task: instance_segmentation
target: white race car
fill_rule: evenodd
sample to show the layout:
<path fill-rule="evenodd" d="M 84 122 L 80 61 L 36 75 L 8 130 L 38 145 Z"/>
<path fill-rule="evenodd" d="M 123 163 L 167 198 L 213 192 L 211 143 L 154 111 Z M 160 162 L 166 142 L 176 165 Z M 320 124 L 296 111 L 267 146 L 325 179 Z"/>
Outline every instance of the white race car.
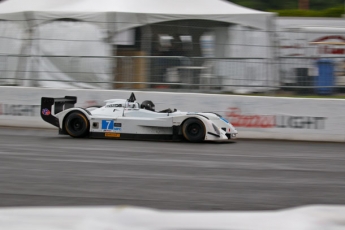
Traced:
<path fill-rule="evenodd" d="M 157 140 L 186 140 L 191 142 L 214 141 L 225 141 L 236 138 L 237 130 L 225 119 L 216 113 L 210 112 L 183 112 L 176 110 L 167 109 L 162 111 L 155 111 L 155 107 L 152 101 L 147 100 L 141 103 L 137 102 L 133 92 L 129 99 L 114 99 L 106 100 L 104 106 L 84 108 L 73 107 L 77 101 L 77 97 L 71 96 L 66 96 L 63 98 L 56 98 L 42 97 L 41 104 L 41 116 L 43 120 L 59 128 L 59 134 L 67 134 L 76 138 L 82 137 L 101 138 L 128 139 Z"/>

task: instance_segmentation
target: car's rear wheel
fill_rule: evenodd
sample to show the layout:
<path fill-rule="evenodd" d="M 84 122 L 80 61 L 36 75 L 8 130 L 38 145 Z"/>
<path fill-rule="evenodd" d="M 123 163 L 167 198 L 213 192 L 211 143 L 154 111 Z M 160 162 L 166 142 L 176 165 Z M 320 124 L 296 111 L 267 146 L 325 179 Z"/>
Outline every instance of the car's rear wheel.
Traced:
<path fill-rule="evenodd" d="M 191 142 L 201 142 L 204 140 L 206 132 L 205 126 L 204 126 L 203 122 L 196 118 L 191 118 L 187 120 L 186 120 L 183 125 L 182 127 L 182 131 L 184 138 Z"/>
<path fill-rule="evenodd" d="M 73 113 L 69 114 L 65 121 L 65 122 L 64 126 L 66 131 L 70 136 L 78 138 L 78 137 L 82 137 L 86 136 L 89 132 L 89 122 L 86 116 L 80 112 L 71 112 Z"/>

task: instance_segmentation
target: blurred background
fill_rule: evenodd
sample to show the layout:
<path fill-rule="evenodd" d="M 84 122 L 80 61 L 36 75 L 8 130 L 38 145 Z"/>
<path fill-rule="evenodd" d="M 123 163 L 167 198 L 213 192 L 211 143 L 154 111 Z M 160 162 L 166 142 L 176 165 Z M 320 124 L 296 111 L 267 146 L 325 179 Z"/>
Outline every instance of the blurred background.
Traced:
<path fill-rule="evenodd" d="M 32 0 L 27 5 L 20 4 L 20 0 L 2 0 L 0 4 L 0 86 L 18 86 L 72 88 L 123 89 L 244 94 L 295 95 L 299 94 L 312 95 L 342 95 L 345 91 L 345 48 L 344 5 L 343 1 L 294 0 L 278 2 L 274 1 L 206 1 L 177 2 L 173 7 L 164 2 L 150 1 L 144 4 L 138 1 L 103 1 L 95 7 L 92 1 L 53 1 Z"/>

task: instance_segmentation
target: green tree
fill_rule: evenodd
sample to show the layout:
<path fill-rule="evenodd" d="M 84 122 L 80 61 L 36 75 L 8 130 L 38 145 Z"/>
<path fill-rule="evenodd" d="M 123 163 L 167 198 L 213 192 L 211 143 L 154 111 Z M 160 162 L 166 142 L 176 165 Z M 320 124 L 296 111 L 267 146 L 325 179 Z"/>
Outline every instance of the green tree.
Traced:
<path fill-rule="evenodd" d="M 264 10 L 273 9 L 288 9 L 297 8 L 297 3 L 296 1 L 288 0 L 283 0 L 279 1 L 275 0 L 232 0 L 230 2 L 247 7 L 254 9 L 261 10 L 266 11 Z"/>
<path fill-rule="evenodd" d="M 279 16 L 289 16 L 308 17 L 341 17 L 344 13 L 344 8 L 343 6 L 340 6 L 336 7 L 328 8 L 324 10 L 301 10 L 297 9 L 277 10 L 271 10 L 271 12 L 275 12 L 278 13 Z"/>
<path fill-rule="evenodd" d="M 325 10 L 327 8 L 332 8 L 340 5 L 344 6 L 344 1 L 334 0 L 326 0 L 328 1 L 322 0 L 314 0 L 310 1 L 310 9 L 315 10 Z"/>
<path fill-rule="evenodd" d="M 254 9 L 265 11 L 272 10 L 276 10 L 297 9 L 298 7 L 298 0 L 279 0 L 281 1 L 273 0 L 231 0 L 230 2 L 247 7 Z M 344 5 L 344 0 L 309 0 L 309 6 L 310 10 L 324 10 L 328 8 L 336 7 L 340 5 Z"/>

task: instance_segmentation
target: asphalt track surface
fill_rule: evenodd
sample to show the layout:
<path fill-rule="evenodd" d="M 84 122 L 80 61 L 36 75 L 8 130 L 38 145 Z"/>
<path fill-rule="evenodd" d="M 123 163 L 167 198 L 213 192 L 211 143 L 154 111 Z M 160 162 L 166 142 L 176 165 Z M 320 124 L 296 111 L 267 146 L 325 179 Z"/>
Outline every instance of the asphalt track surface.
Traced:
<path fill-rule="evenodd" d="M 191 143 L 89 139 L 75 139 L 57 134 L 56 130 L 38 130 L 0 128 L 0 207 L 17 206 L 129 205 L 163 209 L 190 210 L 257 210 L 278 209 L 310 204 L 345 204 L 345 143 L 327 143 L 272 141 L 238 140 L 234 143 L 219 144 L 209 143 L 195 144 Z"/>

